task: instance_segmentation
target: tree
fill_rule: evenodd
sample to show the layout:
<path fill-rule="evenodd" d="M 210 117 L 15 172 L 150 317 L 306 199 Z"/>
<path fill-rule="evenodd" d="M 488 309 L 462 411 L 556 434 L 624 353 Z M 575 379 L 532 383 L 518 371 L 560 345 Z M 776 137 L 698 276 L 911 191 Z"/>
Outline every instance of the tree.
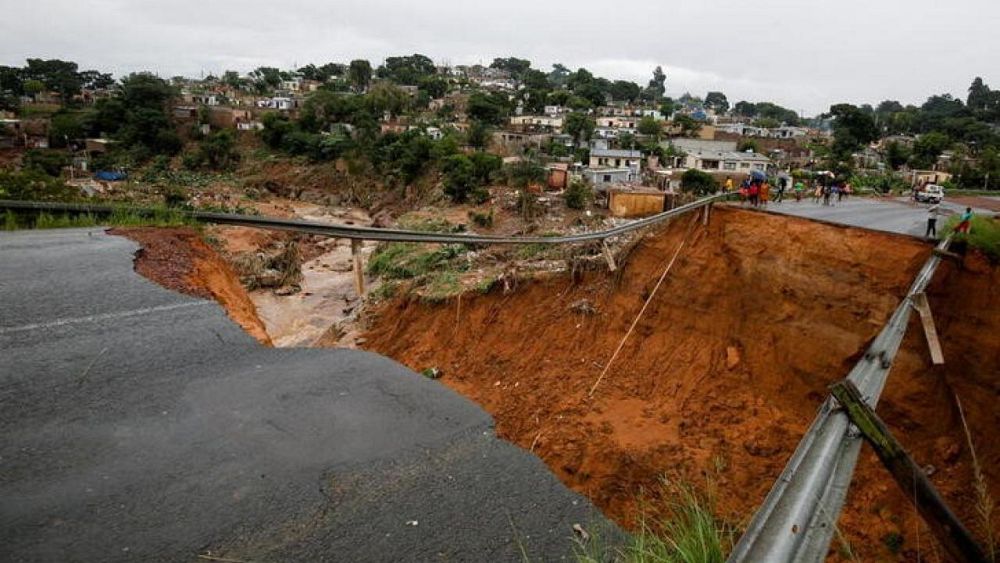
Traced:
<path fill-rule="evenodd" d="M 429 57 L 419 54 L 415 54 L 410 56 L 388 57 L 383 65 L 378 68 L 378 77 L 389 79 L 399 84 L 410 85 L 417 85 L 421 79 L 435 74 L 436 70 L 433 62 Z"/>
<path fill-rule="evenodd" d="M 514 78 L 519 79 L 531 68 L 531 61 L 514 57 L 506 58 L 495 58 L 489 67 L 508 72 Z"/>
<path fill-rule="evenodd" d="M 492 124 L 498 125 L 503 123 L 509 113 L 508 101 L 505 95 L 497 93 L 492 93 L 474 92 L 469 98 L 467 105 L 467 112 L 470 118 Z"/>
<path fill-rule="evenodd" d="M 911 162 L 914 168 L 928 168 L 932 166 L 943 151 L 951 147 L 952 143 L 951 139 L 945 134 L 937 131 L 933 131 L 919 136 L 914 143 L 911 159 Z"/>
<path fill-rule="evenodd" d="M 872 115 L 851 104 L 836 104 L 830 108 L 829 116 L 833 117 L 834 142 L 832 148 L 834 158 L 841 162 L 849 161 L 852 153 L 878 138 L 878 132 Z"/>
<path fill-rule="evenodd" d="M 656 119 L 651 116 L 646 116 L 641 118 L 637 127 L 639 133 L 643 135 L 652 136 L 658 138 L 662 130 L 661 124 Z"/>
<path fill-rule="evenodd" d="M 986 109 L 991 100 L 991 91 L 989 87 L 985 85 L 981 77 L 976 77 L 973 81 L 968 90 L 968 97 L 966 103 L 969 108 L 975 110 L 981 110 Z"/>
<path fill-rule="evenodd" d="M 78 72 L 78 63 L 56 59 L 37 59 L 29 58 L 22 74 L 26 80 L 33 79 L 41 81 L 47 89 L 58 92 L 63 101 L 67 102 L 81 92 L 82 81 Z"/>
<path fill-rule="evenodd" d="M 706 94 L 704 102 L 706 107 L 711 109 L 718 113 L 724 113 L 728 111 L 730 106 L 727 98 L 723 92 L 711 91 Z"/>
<path fill-rule="evenodd" d="M 709 174 L 700 170 L 694 169 L 689 169 L 682 174 L 681 179 L 681 187 L 684 191 L 698 195 L 708 195 L 717 191 L 718 185 L 714 178 Z"/>
<path fill-rule="evenodd" d="M 646 98 L 652 101 L 658 101 L 663 98 L 666 90 L 665 85 L 666 76 L 661 66 L 658 66 L 654 69 L 652 78 L 649 82 L 646 91 Z"/>
<path fill-rule="evenodd" d="M 461 154 L 457 154 L 447 158 L 442 164 L 444 191 L 455 203 L 461 203 L 466 201 L 469 195 L 478 185 L 473 164 L 469 157 Z"/>
<path fill-rule="evenodd" d="M 687 115 L 683 114 L 679 114 L 674 116 L 674 123 L 680 126 L 682 136 L 693 136 L 701 129 L 702 123 Z"/>
<path fill-rule="evenodd" d="M 629 81 L 619 80 L 612 83 L 610 89 L 610 93 L 613 99 L 617 101 L 635 102 L 641 96 L 641 89 L 639 85 Z"/>
<path fill-rule="evenodd" d="M 41 80 L 33 79 L 29 79 L 23 83 L 23 90 L 25 94 L 30 96 L 34 98 L 45 89 L 45 84 Z"/>
<path fill-rule="evenodd" d="M 364 92 L 368 87 L 371 81 L 372 73 L 372 68 L 368 60 L 358 59 L 351 61 L 348 70 L 348 82 L 352 85 L 356 92 Z"/>
<path fill-rule="evenodd" d="M 564 129 L 568 135 L 573 136 L 574 140 L 578 145 L 589 141 L 596 127 L 596 123 L 594 119 L 585 113 L 579 112 L 574 112 L 567 115 L 564 122 Z"/>
<path fill-rule="evenodd" d="M 114 85 L 115 81 L 110 73 L 104 73 L 94 70 L 88 70 L 80 73 L 79 76 L 83 88 L 94 90 L 103 90 L 109 88 Z"/>
<path fill-rule="evenodd" d="M 891 141 L 886 147 L 885 158 L 887 163 L 893 170 L 897 170 L 909 160 L 911 153 L 906 146 L 896 141 Z"/>
<path fill-rule="evenodd" d="M 733 112 L 740 116 L 750 118 L 757 116 L 757 109 L 756 104 L 746 101 L 739 101 L 733 107 Z"/>
<path fill-rule="evenodd" d="M 593 198 L 593 192 L 590 186 L 583 180 L 574 179 L 569 184 L 563 196 L 567 207 L 574 209 L 585 209 Z"/>
<path fill-rule="evenodd" d="M 200 161 L 203 165 L 216 170 L 227 170 L 240 158 L 236 148 L 236 139 L 232 130 L 227 129 L 209 134 L 199 145 L 197 153 Z"/>
<path fill-rule="evenodd" d="M 282 83 L 281 71 L 277 68 L 273 67 L 264 67 L 262 66 L 252 71 L 250 75 L 254 82 L 256 89 L 260 92 L 264 92 L 275 89 Z"/>
<path fill-rule="evenodd" d="M 489 145 L 491 132 L 487 124 L 479 120 L 472 120 L 466 133 L 467 139 L 467 143 L 474 148 L 481 151 L 486 149 Z"/>

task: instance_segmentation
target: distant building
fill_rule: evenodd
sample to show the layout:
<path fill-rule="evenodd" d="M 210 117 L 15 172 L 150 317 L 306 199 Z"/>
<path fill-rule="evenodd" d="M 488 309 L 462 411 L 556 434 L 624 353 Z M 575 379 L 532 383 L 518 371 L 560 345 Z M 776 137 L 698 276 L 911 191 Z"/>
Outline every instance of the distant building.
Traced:
<path fill-rule="evenodd" d="M 590 157 L 589 166 L 592 168 L 609 167 L 614 168 L 638 168 L 641 162 L 642 152 L 635 150 L 595 149 L 590 151 Z"/>

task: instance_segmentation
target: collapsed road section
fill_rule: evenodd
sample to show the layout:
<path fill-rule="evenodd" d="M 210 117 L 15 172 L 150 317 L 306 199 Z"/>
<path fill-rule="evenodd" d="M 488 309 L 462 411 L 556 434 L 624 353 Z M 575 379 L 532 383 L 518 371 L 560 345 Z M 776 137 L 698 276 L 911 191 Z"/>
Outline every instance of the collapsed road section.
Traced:
<path fill-rule="evenodd" d="M 229 320 L 217 304 L 166 290 L 133 272 L 134 243 L 97 229 L 0 233 L 0 346 L 4 351 L 0 382 L 0 458 L 3 462 L 0 483 L 0 558 L 6 561 L 357 560 L 520 560 L 522 551 L 536 559 L 553 560 L 573 553 L 573 525 L 602 527 L 605 521 L 586 499 L 568 490 L 532 455 L 495 437 L 490 417 L 469 400 L 380 356 L 349 350 L 284 350 L 264 347 Z"/>

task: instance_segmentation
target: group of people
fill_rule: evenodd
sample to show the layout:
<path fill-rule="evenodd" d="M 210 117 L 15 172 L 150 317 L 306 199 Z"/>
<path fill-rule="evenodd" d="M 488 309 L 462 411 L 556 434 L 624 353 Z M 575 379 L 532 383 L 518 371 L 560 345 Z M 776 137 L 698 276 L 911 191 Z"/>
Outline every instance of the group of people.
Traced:
<path fill-rule="evenodd" d="M 738 191 L 741 202 L 745 205 L 750 205 L 754 207 L 766 206 L 772 199 L 772 187 L 767 179 L 747 178 L 741 184 Z M 787 178 L 781 177 L 774 192 L 773 201 L 779 204 L 784 198 L 787 186 Z M 727 192 L 732 192 L 734 186 L 733 181 L 730 177 L 726 182 L 725 188 Z"/>
<path fill-rule="evenodd" d="M 775 189 L 766 178 L 757 178 L 749 177 L 742 182 L 738 190 L 740 201 L 745 205 L 756 207 L 766 207 L 769 201 L 780 203 L 784 198 L 790 182 L 789 178 L 785 176 L 779 176 Z M 810 187 L 807 183 L 799 180 L 791 187 L 796 201 L 802 201 L 805 193 L 810 193 L 814 203 L 821 203 L 825 205 L 833 205 L 852 194 L 852 189 L 849 183 L 839 183 L 835 182 L 825 183 L 817 181 L 814 187 Z M 732 192 L 734 187 L 733 179 L 727 178 L 725 185 L 726 192 Z"/>
<path fill-rule="evenodd" d="M 937 238 L 937 222 L 938 218 L 941 213 L 940 204 L 933 204 L 928 209 L 928 213 L 927 226 L 925 234 L 925 238 Z M 964 213 L 960 216 L 958 225 L 955 228 L 955 233 L 969 234 L 971 227 L 971 223 L 974 215 L 971 207 L 967 207 Z"/>

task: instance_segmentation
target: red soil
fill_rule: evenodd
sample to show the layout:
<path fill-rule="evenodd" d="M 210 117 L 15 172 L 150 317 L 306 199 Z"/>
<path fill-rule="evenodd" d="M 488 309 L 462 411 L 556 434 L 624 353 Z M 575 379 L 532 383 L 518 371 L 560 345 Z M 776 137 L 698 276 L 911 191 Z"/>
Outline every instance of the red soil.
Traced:
<path fill-rule="evenodd" d="M 220 303 L 230 317 L 252 336 L 265 345 L 271 346 L 271 342 L 262 322 L 258 317 L 254 306 L 231 267 L 210 247 L 204 242 L 198 232 L 189 228 L 167 228 L 140 227 L 136 228 L 116 228 L 108 231 L 112 234 L 123 236 L 133 240 L 142 246 L 136 257 L 135 268 L 137 272 L 169 289 L 207 299 L 214 299 Z"/>
<path fill-rule="evenodd" d="M 606 514 L 627 526 L 634 526 L 640 489 L 653 490 L 662 476 L 701 485 L 710 474 L 717 485 L 719 515 L 743 525 L 768 491 L 812 419 L 831 382 L 843 378 L 895 308 L 930 249 L 913 239 L 722 207 L 707 228 L 698 227 L 592 400 L 586 396 L 689 227 L 686 217 L 645 238 L 615 275 L 594 271 L 575 281 L 565 276 L 525 283 L 511 294 L 466 295 L 448 304 L 429 304 L 404 297 L 388 303 L 374 313 L 366 345 L 417 370 L 438 366 L 445 384 L 479 403 L 495 417 L 499 435 L 537 453 L 567 485 L 591 498 Z M 987 267 L 978 273 L 947 266 L 940 272 L 930 293 L 948 364 L 932 371 L 917 326 L 911 328 L 878 410 L 922 464 L 935 465 L 933 479 L 963 518 L 972 521 L 971 470 L 963 435 L 948 390 L 961 396 L 994 497 L 1000 492 L 1000 445 L 987 440 L 1000 421 L 995 405 L 1000 380 L 998 271 Z M 911 509 L 872 454 L 865 448 L 840 526 L 861 559 L 912 558 L 916 541 Z M 892 531 L 904 537 L 902 552 L 891 554 L 883 538 Z M 925 530 L 920 537 L 925 558 L 931 542 Z M 591 314 L 578 305 L 584 298 L 597 311 Z"/>

